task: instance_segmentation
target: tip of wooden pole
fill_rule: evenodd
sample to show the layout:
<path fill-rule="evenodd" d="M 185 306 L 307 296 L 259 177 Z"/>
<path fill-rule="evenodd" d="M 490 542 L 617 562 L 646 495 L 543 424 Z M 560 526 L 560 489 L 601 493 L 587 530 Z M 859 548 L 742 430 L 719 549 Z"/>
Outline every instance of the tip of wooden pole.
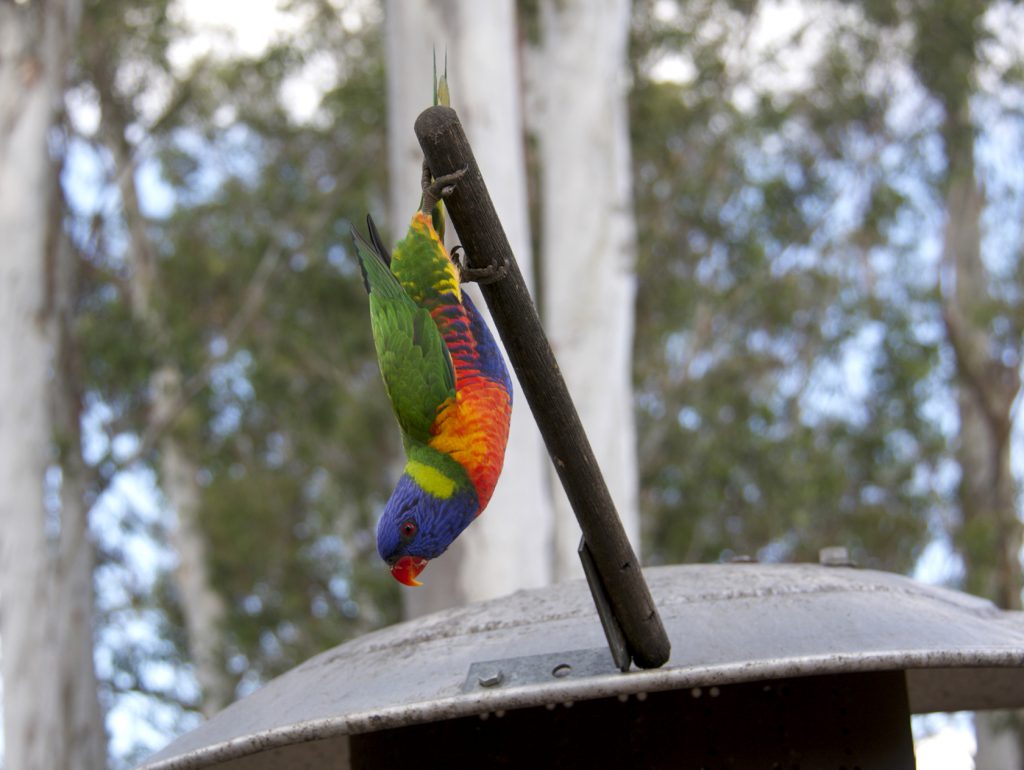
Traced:
<path fill-rule="evenodd" d="M 447 129 L 451 125 L 458 122 L 457 114 L 452 108 L 441 105 L 427 107 L 416 119 L 414 125 L 415 134 L 419 137 L 432 136 Z"/>

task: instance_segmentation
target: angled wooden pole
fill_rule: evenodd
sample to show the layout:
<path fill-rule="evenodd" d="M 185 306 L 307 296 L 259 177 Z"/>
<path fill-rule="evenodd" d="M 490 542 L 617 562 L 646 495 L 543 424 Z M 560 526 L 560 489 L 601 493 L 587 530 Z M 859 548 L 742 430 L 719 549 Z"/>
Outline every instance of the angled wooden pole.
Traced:
<path fill-rule="evenodd" d="M 640 668 L 656 668 L 667 662 L 671 646 L 636 557 L 628 540 L 522 276 L 501 225 L 460 122 L 454 110 L 440 105 L 426 109 L 415 121 L 415 131 L 430 170 L 435 178 L 466 169 L 445 204 L 472 269 L 486 269 L 490 264 L 505 268 L 505 276 L 480 287 L 579 524 L 601 586 L 590 585 L 595 592 L 602 590 L 625 639 L 628 653 Z"/>

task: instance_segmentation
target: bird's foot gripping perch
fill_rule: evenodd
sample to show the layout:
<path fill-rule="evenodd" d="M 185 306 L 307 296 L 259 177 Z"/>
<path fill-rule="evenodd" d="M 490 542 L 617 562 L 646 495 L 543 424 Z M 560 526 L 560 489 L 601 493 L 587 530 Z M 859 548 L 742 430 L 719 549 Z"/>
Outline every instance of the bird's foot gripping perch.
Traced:
<path fill-rule="evenodd" d="M 460 276 L 460 283 L 473 282 L 483 285 L 494 283 L 505 277 L 507 273 L 507 266 L 495 262 L 483 268 L 473 268 L 468 265 L 462 245 L 456 245 L 451 249 L 450 256 L 457 268 Z"/>
<path fill-rule="evenodd" d="M 426 214 L 431 214 L 438 202 L 449 195 L 454 191 L 456 183 L 466 174 L 468 166 L 434 179 L 428 167 L 424 161 L 423 168 L 423 173 L 421 185 L 422 191 L 421 211 Z"/>

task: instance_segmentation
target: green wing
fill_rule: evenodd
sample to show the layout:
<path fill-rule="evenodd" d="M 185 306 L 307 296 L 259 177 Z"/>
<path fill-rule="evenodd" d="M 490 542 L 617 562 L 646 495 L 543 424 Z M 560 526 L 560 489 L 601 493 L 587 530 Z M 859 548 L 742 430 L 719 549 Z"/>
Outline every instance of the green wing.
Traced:
<path fill-rule="evenodd" d="M 408 437 L 425 443 L 431 436 L 431 429 L 439 407 L 448 399 L 455 397 L 455 376 L 449 353 L 439 330 L 427 310 L 417 305 L 408 295 L 388 267 L 389 256 L 380 241 L 372 221 L 368 216 L 372 244 L 353 231 L 370 304 L 371 324 L 380 367 L 386 389 L 402 431 Z"/>

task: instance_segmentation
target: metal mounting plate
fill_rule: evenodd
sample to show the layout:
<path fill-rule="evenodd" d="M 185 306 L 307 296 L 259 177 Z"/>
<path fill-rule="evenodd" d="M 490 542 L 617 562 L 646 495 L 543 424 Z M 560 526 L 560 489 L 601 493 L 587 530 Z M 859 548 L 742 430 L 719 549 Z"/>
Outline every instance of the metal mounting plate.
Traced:
<path fill-rule="evenodd" d="M 520 686 L 529 686 L 583 679 L 590 677 L 617 673 L 617 668 L 607 649 L 599 648 L 526 656 L 474 663 L 470 667 L 462 692 L 473 692 Z"/>

